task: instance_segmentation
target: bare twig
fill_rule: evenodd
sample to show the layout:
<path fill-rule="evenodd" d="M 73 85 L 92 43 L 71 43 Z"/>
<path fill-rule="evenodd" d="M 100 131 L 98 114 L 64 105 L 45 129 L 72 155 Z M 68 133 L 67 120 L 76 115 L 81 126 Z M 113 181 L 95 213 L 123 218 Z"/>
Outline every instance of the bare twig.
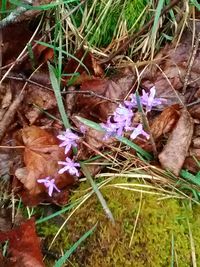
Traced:
<path fill-rule="evenodd" d="M 182 90 L 182 94 L 185 95 L 187 86 L 188 84 L 189 78 L 192 68 L 195 58 L 199 45 L 200 39 L 200 32 L 199 32 L 196 38 L 196 40 L 191 52 L 188 62 L 188 65 L 186 75 L 184 81 L 183 89 Z"/>
<path fill-rule="evenodd" d="M 104 96 L 98 94 L 92 91 L 87 90 L 85 91 L 75 91 L 69 90 L 61 92 L 62 95 L 71 94 L 80 94 L 87 95 L 99 98 L 110 102 L 118 104 L 118 103 L 123 100 L 117 100 L 119 99 L 114 100 Z M 17 77 L 13 75 L 9 75 L 5 78 L 9 79 L 23 81 L 34 85 L 42 88 L 49 91 L 53 92 L 53 89 L 49 87 L 48 87 L 36 82 L 33 80 L 23 77 Z"/>
<path fill-rule="evenodd" d="M 16 112 L 24 98 L 25 94 L 25 90 L 22 90 L 21 92 L 16 98 L 10 106 L 6 113 L 5 114 L 1 122 L 0 123 L 0 141 L 1 141 L 5 134 L 10 124 L 13 122 Z"/>
<path fill-rule="evenodd" d="M 19 7 L 12 12 L 6 17 L 0 21 L 0 30 L 8 25 L 12 23 L 15 23 L 18 17 L 26 11 L 27 11 L 27 8 L 23 7 Z"/>

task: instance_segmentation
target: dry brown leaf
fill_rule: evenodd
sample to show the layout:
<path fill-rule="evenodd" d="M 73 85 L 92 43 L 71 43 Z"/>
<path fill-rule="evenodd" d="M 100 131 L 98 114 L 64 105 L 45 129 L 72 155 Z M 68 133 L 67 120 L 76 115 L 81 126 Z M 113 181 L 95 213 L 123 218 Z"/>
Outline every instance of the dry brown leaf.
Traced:
<path fill-rule="evenodd" d="M 200 137 L 197 137 L 193 139 L 192 142 L 193 147 L 196 148 L 200 149 Z"/>
<path fill-rule="evenodd" d="M 5 242 L 3 241 L 9 240 L 8 255 L 10 256 L 9 259 L 9 267 L 43 267 L 45 266 L 42 259 L 42 255 L 40 247 L 40 241 L 36 234 L 35 226 L 35 222 L 32 218 L 31 220 L 28 220 L 20 225 L 20 226 L 6 232 L 0 232 L 0 242 Z"/>
<path fill-rule="evenodd" d="M 182 167 L 184 162 L 192 139 L 194 123 L 192 118 L 187 110 L 183 110 L 179 120 L 176 126 L 172 132 L 163 150 L 159 155 L 159 160 L 163 168 L 167 169 L 171 171 L 176 175 L 178 175 Z"/>
<path fill-rule="evenodd" d="M 192 32 L 189 28 L 183 33 L 182 38 L 180 42 L 177 47 L 177 42 L 171 44 L 167 44 L 158 54 L 155 59 L 156 64 L 150 66 L 142 75 L 142 86 L 149 88 L 155 85 L 156 91 L 158 97 L 163 97 L 169 100 L 167 105 L 170 105 L 180 103 L 177 94 L 182 101 L 185 102 L 185 97 L 183 97 L 180 91 L 182 89 L 188 68 L 188 63 L 192 48 L 193 37 Z M 189 86 L 188 85 L 187 91 L 192 88 L 196 90 L 200 87 L 200 78 L 199 80 L 200 70 L 199 66 L 200 64 L 200 53 L 197 53 L 194 60 L 190 73 L 188 82 Z M 200 23 L 197 21 L 195 24 L 196 32 L 200 32 Z"/>
<path fill-rule="evenodd" d="M 163 110 L 163 111 L 159 116 L 155 118 L 150 128 L 152 134 L 155 140 L 159 138 L 162 135 L 168 133 L 172 130 L 174 126 L 177 122 L 179 117 L 178 108 L 179 110 L 179 105 L 173 105 L 169 107 Z"/>
<path fill-rule="evenodd" d="M 84 82 L 81 86 L 80 91 L 86 91 L 91 92 L 100 96 L 102 96 L 102 100 L 99 96 L 91 95 L 80 94 L 76 96 L 76 104 L 75 113 L 79 113 L 80 116 L 96 121 L 106 121 L 108 116 L 114 112 L 118 104 L 111 101 L 121 100 L 122 102 L 126 96 L 133 85 L 135 79 L 133 73 L 120 77 L 114 78 L 109 80 L 103 79 L 95 79 Z M 104 96 L 107 99 L 103 99 Z"/>
<path fill-rule="evenodd" d="M 196 104 L 198 105 L 195 105 L 189 109 L 189 111 L 193 118 L 198 119 L 200 122 L 200 104 Z"/>
<path fill-rule="evenodd" d="M 73 85 L 81 84 L 85 81 L 92 79 L 93 76 L 97 77 L 101 77 L 105 74 L 102 68 L 95 57 L 94 57 L 92 53 L 86 51 L 82 48 L 75 53 L 75 54 L 74 58 L 71 58 L 66 65 L 64 69 L 64 74 L 65 72 L 68 76 L 62 80 L 65 85 L 72 78 L 74 73 L 79 73 L 80 76 L 76 77 L 73 82 Z M 82 64 L 79 63 L 81 60 Z M 77 60 L 73 59 L 76 58 Z"/>
<path fill-rule="evenodd" d="M 24 162 L 26 167 L 18 169 L 15 174 L 20 181 L 28 191 L 30 195 L 36 196 L 43 192 L 46 192 L 46 188 L 42 185 L 37 183 L 37 179 L 44 178 L 48 176 L 55 178 L 55 184 L 61 189 L 69 185 L 74 183 L 74 178 L 67 173 L 61 174 L 63 175 L 58 174 L 59 167 L 58 162 L 60 160 L 64 160 L 65 158 L 64 150 L 58 146 L 58 140 L 51 134 L 46 131 L 35 126 L 31 126 L 26 128 L 22 130 L 22 138 L 25 146 L 24 155 Z"/>
<path fill-rule="evenodd" d="M 42 89 L 38 86 L 34 85 L 29 85 L 27 89 L 27 93 L 24 100 L 24 104 L 22 108 L 22 110 L 26 117 L 29 121 L 31 125 L 35 122 L 42 113 L 39 109 L 33 106 L 34 104 L 38 106 L 38 107 L 47 111 L 56 107 L 57 105 L 57 103 L 54 95 L 53 92 Z"/>

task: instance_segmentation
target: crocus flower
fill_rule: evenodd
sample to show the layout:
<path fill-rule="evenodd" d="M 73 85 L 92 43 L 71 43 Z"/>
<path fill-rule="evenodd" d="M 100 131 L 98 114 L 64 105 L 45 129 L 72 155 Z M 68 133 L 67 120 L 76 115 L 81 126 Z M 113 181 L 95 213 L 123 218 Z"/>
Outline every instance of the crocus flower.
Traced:
<path fill-rule="evenodd" d="M 77 147 L 77 145 L 76 141 L 79 140 L 79 137 L 75 134 L 69 129 L 65 129 L 67 130 L 62 134 L 57 136 L 57 138 L 62 141 L 64 141 L 58 146 L 63 147 L 65 147 L 65 154 L 67 154 L 72 147 Z"/>
<path fill-rule="evenodd" d="M 37 182 L 39 183 L 43 183 L 46 188 L 48 188 L 48 193 L 51 198 L 54 188 L 57 192 L 61 192 L 60 191 L 55 184 L 55 179 L 50 179 L 52 178 L 48 176 L 48 177 L 42 179 L 38 179 Z"/>
<path fill-rule="evenodd" d="M 63 174 L 64 172 L 68 172 L 69 174 L 79 176 L 79 173 L 76 167 L 80 167 L 80 164 L 75 162 L 69 158 L 67 156 L 66 161 L 58 161 L 58 164 L 63 165 L 65 166 L 58 171 L 59 174 Z"/>
<path fill-rule="evenodd" d="M 149 139 L 149 134 L 144 131 L 143 129 L 143 125 L 141 124 L 139 124 L 134 130 L 131 135 L 130 137 L 131 139 L 135 139 L 138 135 L 142 135 L 147 139 Z"/>
<path fill-rule="evenodd" d="M 141 103 L 146 106 L 146 112 L 152 111 L 151 110 L 154 105 L 155 106 L 161 105 L 165 100 L 160 98 L 155 98 L 156 90 L 154 85 L 150 90 L 150 93 L 149 94 L 144 91 L 146 90 L 142 90 Z"/>

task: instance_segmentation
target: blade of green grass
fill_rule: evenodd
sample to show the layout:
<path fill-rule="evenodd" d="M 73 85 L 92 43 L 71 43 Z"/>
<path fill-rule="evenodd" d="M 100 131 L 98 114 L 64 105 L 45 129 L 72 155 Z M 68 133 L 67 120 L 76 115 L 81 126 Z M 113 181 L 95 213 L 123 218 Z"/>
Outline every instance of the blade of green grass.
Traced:
<path fill-rule="evenodd" d="M 159 26 L 159 21 L 161 13 L 162 10 L 165 2 L 165 0 L 159 0 L 158 3 L 155 14 L 154 22 L 152 28 L 152 34 L 151 39 L 152 37 L 152 42 L 151 49 L 152 47 L 151 56 L 153 60 L 153 58 L 154 52 L 156 40 L 156 37 Z"/>
<path fill-rule="evenodd" d="M 188 171 L 186 170 L 181 170 L 180 175 L 180 176 L 190 182 L 192 182 L 192 183 L 197 185 L 200 186 L 200 172 L 199 172 L 195 175 L 194 175 Z"/>
<path fill-rule="evenodd" d="M 78 200 L 73 203 L 67 206 L 59 211 L 56 212 L 50 215 L 43 218 L 38 219 L 36 222 L 36 224 L 39 224 L 47 221 L 48 220 L 49 220 L 66 212 L 67 211 L 71 210 L 73 208 L 81 202 L 81 200 Z"/>
<path fill-rule="evenodd" d="M 60 90 L 60 86 L 58 82 L 58 80 L 55 74 L 56 71 L 55 71 L 54 67 L 49 64 L 51 63 L 48 63 L 49 70 L 51 83 L 53 88 L 58 105 L 59 111 L 60 112 L 63 123 L 66 129 L 71 127 L 69 121 L 69 120 L 65 111 L 65 108 L 63 103 L 61 94 Z"/>
<path fill-rule="evenodd" d="M 121 137 L 115 136 L 115 138 L 126 145 L 127 145 L 135 150 L 148 160 L 151 160 L 153 158 L 151 154 L 147 152 L 131 141 L 124 137 Z M 84 124 L 98 131 L 100 131 L 105 132 L 105 131 L 99 124 L 87 119 L 83 118 L 79 116 L 76 116 L 77 119 Z"/>
<path fill-rule="evenodd" d="M 74 244 L 69 250 L 65 252 L 65 254 L 55 263 L 54 267 L 62 267 L 63 265 L 73 252 L 76 250 L 79 245 L 93 233 L 97 225 L 97 223 L 88 231 L 75 243 Z"/>
<path fill-rule="evenodd" d="M 84 63 L 73 55 L 67 52 L 62 49 L 62 53 L 65 55 L 66 55 L 71 58 L 78 62 L 82 67 L 84 67 L 88 74 L 90 75 L 90 71 L 89 70 Z M 54 47 L 56 46 L 40 41 L 36 41 L 36 43 L 40 44 L 49 48 L 51 48 L 55 50 L 55 51 L 59 51 L 61 49 L 58 47 Z"/>
<path fill-rule="evenodd" d="M 83 163 L 80 163 L 81 167 L 82 170 L 86 177 L 90 183 L 100 202 L 107 216 L 112 223 L 115 224 L 115 221 L 113 216 L 104 198 L 96 184 L 92 178 L 90 173 L 87 168 Z"/>

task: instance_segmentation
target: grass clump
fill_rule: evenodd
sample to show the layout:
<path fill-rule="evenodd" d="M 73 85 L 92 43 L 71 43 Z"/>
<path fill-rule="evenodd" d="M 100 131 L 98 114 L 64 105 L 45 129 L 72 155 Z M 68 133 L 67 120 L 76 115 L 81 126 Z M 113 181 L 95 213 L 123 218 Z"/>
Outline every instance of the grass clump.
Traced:
<path fill-rule="evenodd" d="M 199 207 L 196 205 L 193 210 L 188 200 L 171 199 L 159 200 L 158 196 L 147 194 L 142 194 L 138 192 L 133 192 L 105 186 L 101 191 L 108 205 L 112 212 L 116 222 L 115 226 L 108 221 L 100 204 L 95 195 L 94 195 L 81 207 L 76 212 L 75 216 L 73 215 L 52 246 L 51 250 L 61 255 L 61 252 L 67 250 L 86 232 L 98 221 L 98 225 L 95 231 L 87 240 L 82 243 L 70 258 L 70 264 L 69 262 L 64 266 L 75 266 L 79 267 L 86 266 L 104 267 L 119 266 L 153 266 L 161 267 L 168 266 L 173 262 L 174 266 L 180 266 L 185 267 L 191 265 L 191 238 L 189 231 L 188 222 L 190 226 L 196 250 L 196 256 L 197 264 L 200 264 L 200 235 L 197 230 L 200 226 Z M 47 244 L 55 236 L 56 232 L 44 229 L 50 225 L 42 226 L 38 225 L 40 234 L 43 233 L 46 237 Z M 80 197 L 80 191 L 73 195 L 73 199 Z M 115 182 L 125 182 L 126 179 L 118 178 Z M 53 261 L 49 261 L 47 266 L 53 266 Z M 82 184 L 80 190 L 89 186 Z M 139 206 L 142 207 L 138 213 Z M 132 233 L 134 237 L 131 239 Z M 135 226 L 135 232 L 133 232 Z"/>

